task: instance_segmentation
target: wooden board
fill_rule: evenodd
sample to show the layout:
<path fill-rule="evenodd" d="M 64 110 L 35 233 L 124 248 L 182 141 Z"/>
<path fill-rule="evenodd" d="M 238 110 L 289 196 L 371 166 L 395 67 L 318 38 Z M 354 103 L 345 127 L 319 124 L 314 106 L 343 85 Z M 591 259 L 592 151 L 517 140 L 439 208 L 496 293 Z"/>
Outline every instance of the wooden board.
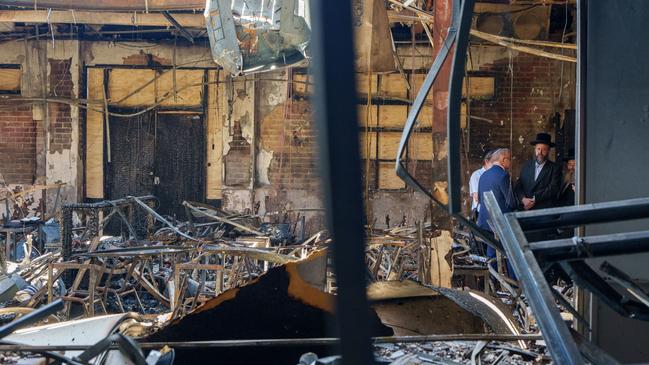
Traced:
<path fill-rule="evenodd" d="M 176 95 L 174 98 L 174 93 L 173 70 L 165 70 L 156 81 L 157 100 L 160 101 L 160 105 L 164 106 L 191 107 L 200 107 L 202 103 L 202 94 L 204 74 L 204 70 L 176 70 Z"/>
<path fill-rule="evenodd" d="M 128 12 L 100 12 L 77 10 L 72 11 L 64 10 L 0 10 L 0 22 L 39 23 L 49 23 L 54 24 L 58 23 L 81 24 L 102 24 L 136 26 L 172 26 L 162 13 Z M 205 28 L 205 19 L 202 13 L 188 14 L 190 13 L 174 13 L 173 17 L 179 24 L 185 27 Z M 86 1 L 87 5 L 98 1 Z M 49 8 L 45 4 L 38 8 Z"/>
<path fill-rule="evenodd" d="M 381 162 L 379 165 L 379 184 L 378 188 L 381 189 L 391 190 L 398 189 L 405 189 L 405 182 L 399 178 L 396 174 L 395 169 L 395 164 L 390 162 Z"/>
<path fill-rule="evenodd" d="M 159 101 L 161 106 L 190 107 L 200 107 L 202 103 L 202 97 L 204 70 L 176 70 L 176 97 L 174 97 L 174 70 L 165 70 L 156 78 L 156 71 L 151 69 L 111 69 L 109 83 L 109 92 L 110 104 L 122 107 L 150 106 Z"/>
<path fill-rule="evenodd" d="M 413 160 L 426 160 L 430 161 L 433 157 L 433 139 L 431 133 L 425 133 L 412 133 L 408 146 L 409 150 L 409 158 Z"/>
<path fill-rule="evenodd" d="M 431 160 L 433 156 L 433 146 L 431 133 L 412 133 L 409 144 L 409 153 L 411 159 L 422 160 Z M 401 137 L 402 132 L 380 132 L 378 136 L 379 148 L 379 159 L 386 160 L 395 160 L 399 142 Z M 376 132 L 360 132 L 360 145 L 362 158 L 367 158 L 368 154 L 366 149 L 369 146 L 366 146 L 368 135 L 370 139 L 369 150 L 370 148 L 369 158 L 373 159 L 376 158 Z"/>
<path fill-rule="evenodd" d="M 440 236 L 431 239 L 430 245 L 431 249 L 430 260 L 430 284 L 439 287 L 451 288 L 451 281 L 453 274 L 452 262 L 450 258 L 453 240 L 449 231 L 442 231 Z"/>
<path fill-rule="evenodd" d="M 124 107 L 147 106 L 155 104 L 156 100 L 156 87 L 154 79 L 155 77 L 155 71 L 150 69 L 111 69 L 109 76 L 109 92 L 110 104 Z M 132 96 L 126 97 L 132 93 L 134 93 Z"/>
<path fill-rule="evenodd" d="M 389 96 L 403 98 L 408 98 L 408 90 L 406 82 L 403 77 L 399 72 L 394 74 L 385 74 L 379 76 L 379 94 Z"/>
<path fill-rule="evenodd" d="M 410 74 L 410 80 L 412 89 L 410 95 L 413 100 L 418 94 L 423 84 L 426 74 L 419 73 L 415 74 Z M 432 88 L 427 97 L 425 102 L 425 106 L 431 106 L 432 108 L 433 103 Z"/>
<path fill-rule="evenodd" d="M 220 106 L 218 98 L 223 94 L 223 84 L 215 84 L 218 76 L 223 73 L 216 70 L 210 70 L 208 73 L 207 115 L 206 156 L 207 169 L 206 174 L 206 195 L 207 199 L 222 199 L 222 154 L 223 148 L 222 125 L 222 115 L 224 111 Z"/>
<path fill-rule="evenodd" d="M 313 90 L 314 90 L 313 79 L 312 75 L 307 74 L 303 74 L 293 73 L 293 80 L 292 89 L 295 94 L 312 94 Z"/>
<path fill-rule="evenodd" d="M 467 84 L 469 85 L 468 96 L 472 98 L 483 98 L 488 99 L 494 97 L 495 82 L 495 78 L 490 76 L 468 76 L 468 80 L 465 80 L 463 86 L 463 95 L 467 95 Z"/>
<path fill-rule="evenodd" d="M 467 104 L 464 102 L 461 103 L 461 105 L 460 126 L 463 130 L 464 129 L 467 127 Z"/>
<path fill-rule="evenodd" d="M 428 70 L 432 65 L 434 58 L 434 54 L 433 50 L 430 46 L 422 45 L 415 46 L 414 54 L 411 45 L 399 44 L 396 46 L 398 58 L 401 60 L 402 66 L 405 70 Z"/>
<path fill-rule="evenodd" d="M 357 106 L 357 115 L 359 126 L 364 127 L 376 127 L 378 120 L 378 105 L 369 105 L 369 120 L 368 117 L 368 106 L 365 104 Z"/>
<path fill-rule="evenodd" d="M 401 137 L 402 132 L 381 132 L 379 135 L 379 159 L 395 160 L 398 149 L 399 142 Z"/>
<path fill-rule="evenodd" d="M 495 78 L 491 76 L 473 76 L 469 76 L 469 95 L 473 98 L 491 98 L 494 96 L 495 82 Z M 426 76 L 425 74 L 411 74 L 411 85 L 413 90 L 412 97 L 416 96 Z M 466 98 L 467 92 L 466 87 L 467 83 L 465 78 L 463 85 L 462 95 Z M 433 101 L 430 93 L 427 99 L 429 103 Z"/>
<path fill-rule="evenodd" d="M 85 173 L 86 197 L 91 198 L 104 199 L 104 173 L 103 169 L 104 151 L 104 117 L 103 113 L 88 109 L 86 115 L 86 160 Z M 89 100 L 102 100 L 103 96 L 103 74 L 104 70 L 100 68 L 88 68 L 87 85 L 87 96 Z M 104 108 L 99 105 L 94 105 L 93 108 Z"/>
<path fill-rule="evenodd" d="M 369 74 L 361 73 L 356 73 L 356 81 L 357 93 L 361 96 L 366 97 L 369 89 L 372 94 L 377 94 L 378 80 L 376 73 L 371 75 L 371 80 Z"/>
<path fill-rule="evenodd" d="M 433 106 L 423 106 L 419 114 L 417 119 L 420 123 L 415 127 L 424 128 L 431 128 L 433 125 Z M 461 119 L 460 117 L 461 124 L 461 128 L 466 128 L 467 122 L 467 112 L 466 103 L 462 102 L 461 107 Z M 446 123 L 446 118 L 444 118 L 442 123 Z"/>
<path fill-rule="evenodd" d="M 21 91 L 21 81 L 22 73 L 21 69 L 17 68 L 16 69 L 10 68 L 0 68 L 0 90 L 5 91 Z"/>
<path fill-rule="evenodd" d="M 419 122 L 418 127 L 422 127 L 422 128 L 426 127 L 428 128 L 432 127 L 433 121 L 433 107 L 431 106 L 423 106 L 419 114 L 417 119 Z"/>
<path fill-rule="evenodd" d="M 361 152 L 361 157 L 364 159 L 370 158 L 371 159 L 376 159 L 376 139 L 377 137 L 376 132 L 362 132 L 358 135 L 360 135 L 359 145 Z"/>
<path fill-rule="evenodd" d="M 399 128 L 403 128 L 407 119 L 408 113 L 408 105 L 380 105 L 378 110 L 379 126 L 382 127 Z"/>

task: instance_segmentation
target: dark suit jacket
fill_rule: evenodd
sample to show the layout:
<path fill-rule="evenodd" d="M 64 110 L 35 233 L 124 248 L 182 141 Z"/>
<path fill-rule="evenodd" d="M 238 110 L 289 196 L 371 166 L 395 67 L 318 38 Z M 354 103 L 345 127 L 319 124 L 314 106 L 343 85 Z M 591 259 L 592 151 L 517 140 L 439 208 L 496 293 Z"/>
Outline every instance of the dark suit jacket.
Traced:
<path fill-rule="evenodd" d="M 480 203 L 480 207 L 477 225 L 485 230 L 492 231 L 488 224 L 489 214 L 484 203 L 484 193 L 488 191 L 492 191 L 503 213 L 512 212 L 516 206 L 516 203 L 511 186 L 510 176 L 501 166 L 495 165 L 483 173 L 479 181 L 478 191 Z"/>
<path fill-rule="evenodd" d="M 572 187 L 574 184 L 574 182 L 566 183 L 562 183 L 560 192 L 558 198 L 557 202 L 557 206 L 569 206 L 575 204 L 575 193 Z"/>
<path fill-rule="evenodd" d="M 560 166 L 554 162 L 547 160 L 536 181 L 534 178 L 535 170 L 535 160 L 529 160 L 524 163 L 518 180 L 515 187 L 514 191 L 519 208 L 522 209 L 522 199 L 525 197 L 530 198 L 535 197 L 536 202 L 533 209 L 542 209 L 556 206 L 556 201 L 560 190 L 562 170 Z"/>

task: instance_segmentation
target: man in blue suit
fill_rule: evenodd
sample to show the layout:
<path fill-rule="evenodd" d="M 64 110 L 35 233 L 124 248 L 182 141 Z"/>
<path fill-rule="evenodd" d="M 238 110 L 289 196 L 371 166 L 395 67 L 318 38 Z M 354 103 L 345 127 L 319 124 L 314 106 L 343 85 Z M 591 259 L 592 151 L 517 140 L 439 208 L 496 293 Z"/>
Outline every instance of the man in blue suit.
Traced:
<path fill-rule="evenodd" d="M 514 196 L 508 171 L 511 165 L 511 151 L 505 147 L 494 151 L 492 158 L 492 167 L 483 173 L 479 181 L 478 192 L 480 201 L 484 201 L 484 194 L 488 191 L 492 191 L 501 210 L 505 213 L 513 211 L 517 207 L 517 202 Z M 480 208 L 477 225 L 481 228 L 491 232 L 492 230 L 488 223 L 489 215 L 485 204 L 480 204 Z M 492 258 L 496 257 L 496 250 L 488 245 L 487 250 L 487 256 Z M 510 275 L 514 274 L 509 264 L 508 268 Z"/>

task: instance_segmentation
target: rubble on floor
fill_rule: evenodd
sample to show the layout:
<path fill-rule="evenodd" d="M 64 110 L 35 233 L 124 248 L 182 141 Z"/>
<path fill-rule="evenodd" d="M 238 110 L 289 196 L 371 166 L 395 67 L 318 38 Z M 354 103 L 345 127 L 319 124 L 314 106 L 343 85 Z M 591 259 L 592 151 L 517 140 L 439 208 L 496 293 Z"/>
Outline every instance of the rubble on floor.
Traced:
<path fill-rule="evenodd" d="M 258 216 L 229 212 L 202 203 L 184 202 L 188 219 L 183 221 L 156 213 L 157 199 L 149 195 L 94 203 L 67 204 L 49 221 L 29 220 L 35 227 L 7 248 L 5 275 L 0 277 L 0 325 L 10 323 L 60 298 L 64 303 L 63 310 L 35 324 L 46 326 L 21 329 L 7 338 L 23 344 L 41 345 L 51 331 L 46 323 L 75 327 L 92 320 L 116 321 L 115 326 L 81 342 L 61 337 L 46 344 L 70 348 L 82 344 L 86 345 L 122 334 L 125 339 L 134 338 L 140 355 L 164 356 L 148 346 L 160 343 L 192 343 L 196 341 L 218 341 L 325 338 L 329 333 L 337 287 L 326 249 L 332 242 L 325 230 L 305 238 L 296 238 L 297 222 L 269 222 Z M 370 282 L 368 289 L 374 336 L 393 339 L 392 343 L 374 343 L 375 355 L 380 363 L 405 364 L 442 364 L 467 363 L 478 346 L 482 347 L 477 355 L 484 363 L 537 364 L 549 362 L 543 344 L 520 336 L 539 335 L 535 322 L 517 282 L 507 277 L 502 261 L 494 268 L 483 253 L 481 242 L 459 228 L 452 232 L 436 229 L 429 224 L 368 230 L 366 255 Z M 204 356 L 213 356 L 234 363 L 246 363 L 263 360 L 267 363 L 298 363 L 301 355 L 310 351 L 321 357 L 336 354 L 334 343 L 308 345 L 240 347 L 202 346 L 174 348 L 175 363 L 192 363 Z M 396 342 L 399 338 L 442 334 L 502 334 L 515 337 L 509 342 L 453 340 Z M 558 279 L 555 286 L 558 303 L 572 300 L 572 287 Z M 101 356 L 136 356 L 109 346 Z M 29 352 L 5 353 L 5 363 L 26 356 Z M 69 351 L 63 355 L 75 357 L 81 350 Z M 565 320 L 577 318 L 575 313 L 565 313 Z"/>
<path fill-rule="evenodd" d="M 534 351 L 523 350 L 508 343 L 494 342 L 487 344 L 483 341 L 474 342 L 468 341 L 458 341 L 454 342 L 434 342 L 419 344 L 408 343 L 386 344 L 378 344 L 374 346 L 376 361 L 393 365 L 444 364 L 462 364 L 471 363 L 475 359 L 477 363 L 492 364 L 530 365 L 545 364 L 550 363 L 550 359 L 545 353 L 545 346 L 536 346 Z M 473 355 L 477 348 L 480 353 Z M 481 359 L 477 362 L 478 354 Z"/>

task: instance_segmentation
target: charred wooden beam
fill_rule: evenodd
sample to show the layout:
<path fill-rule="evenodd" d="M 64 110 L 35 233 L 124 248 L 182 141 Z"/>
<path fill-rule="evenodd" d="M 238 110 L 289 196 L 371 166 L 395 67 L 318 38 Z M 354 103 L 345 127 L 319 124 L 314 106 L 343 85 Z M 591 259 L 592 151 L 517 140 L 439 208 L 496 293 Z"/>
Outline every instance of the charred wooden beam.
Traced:
<path fill-rule="evenodd" d="M 88 10 L 110 10 L 115 11 L 119 10 L 128 11 L 148 11 L 204 9 L 205 1 L 199 0 L 141 0 L 137 1 L 129 0 L 95 0 L 91 1 L 83 0 L 40 0 L 36 1 L 32 0 L 0 0 L 0 5 L 5 6 L 19 6 L 32 7 L 37 6 L 43 8 L 75 10 L 79 9 Z"/>
<path fill-rule="evenodd" d="M 0 23 L 14 22 L 37 23 L 91 24 L 106 25 L 143 26 L 175 26 L 163 13 L 142 13 L 108 12 L 74 11 L 46 10 L 0 10 Z M 200 14 L 174 14 L 173 18 L 180 27 L 187 28 L 199 28 L 203 29 L 205 25 L 204 17 Z M 0 6 L 4 2 L 0 0 Z"/>

